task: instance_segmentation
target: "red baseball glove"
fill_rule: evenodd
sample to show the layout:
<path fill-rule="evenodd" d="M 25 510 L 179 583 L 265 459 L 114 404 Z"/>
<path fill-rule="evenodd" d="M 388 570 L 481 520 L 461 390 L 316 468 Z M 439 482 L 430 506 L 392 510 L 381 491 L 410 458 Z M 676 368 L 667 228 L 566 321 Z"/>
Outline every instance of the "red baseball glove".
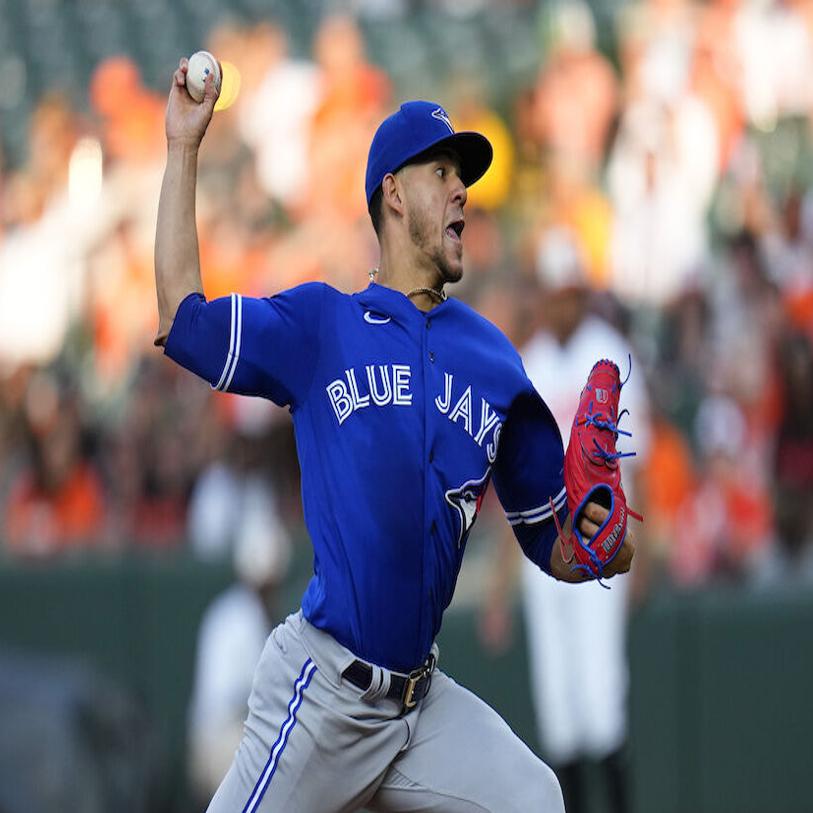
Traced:
<path fill-rule="evenodd" d="M 641 516 L 628 508 L 622 486 L 618 458 L 633 456 L 634 452 L 621 453 L 616 450 L 618 435 L 632 436 L 618 428 L 618 422 L 626 410 L 619 414 L 618 407 L 622 384 L 617 364 L 603 358 L 595 364 L 582 391 L 572 427 L 564 464 L 564 476 L 572 525 L 571 535 L 567 540 L 556 519 L 564 562 L 574 562 L 572 567 L 600 580 L 607 565 L 614 559 L 626 539 L 628 515 L 641 520 Z M 591 538 L 585 539 L 578 526 L 586 502 L 598 503 L 609 511 L 607 518 Z"/>

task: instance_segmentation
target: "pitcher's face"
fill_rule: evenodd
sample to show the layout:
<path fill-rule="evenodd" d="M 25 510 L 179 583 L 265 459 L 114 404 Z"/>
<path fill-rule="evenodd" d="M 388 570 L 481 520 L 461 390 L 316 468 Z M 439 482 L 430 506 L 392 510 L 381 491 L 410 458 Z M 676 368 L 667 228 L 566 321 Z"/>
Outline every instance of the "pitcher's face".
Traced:
<path fill-rule="evenodd" d="M 459 160 L 451 153 L 443 151 L 434 154 L 425 161 L 404 167 L 406 217 L 410 238 L 415 248 L 424 259 L 435 266 L 439 273 L 441 282 L 458 282 L 463 273 L 463 256 L 462 233 L 465 224 L 463 211 L 467 196 L 466 188 L 461 179 Z"/>

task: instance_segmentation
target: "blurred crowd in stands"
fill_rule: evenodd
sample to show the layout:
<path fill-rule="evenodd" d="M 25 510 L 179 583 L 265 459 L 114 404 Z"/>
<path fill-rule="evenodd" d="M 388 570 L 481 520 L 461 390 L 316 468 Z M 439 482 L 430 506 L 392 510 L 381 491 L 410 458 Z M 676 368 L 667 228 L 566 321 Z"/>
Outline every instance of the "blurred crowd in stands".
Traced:
<path fill-rule="evenodd" d="M 540 248 L 553 230 L 566 236 L 589 280 L 593 309 L 625 334 L 636 350 L 652 404 L 652 435 L 643 474 L 647 520 L 641 531 L 661 580 L 683 587 L 715 580 L 813 580 L 813 2 L 641 0 L 618 7 L 611 49 L 600 50 L 590 7 L 575 0 L 532 12 L 540 33 L 538 74 L 525 83 L 493 91 L 488 53 L 477 56 L 479 67 L 442 78 L 431 94 L 449 110 L 457 129 L 478 129 L 491 139 L 497 157 L 488 175 L 470 190 L 464 239 L 466 274 L 453 291 L 501 327 L 519 348 L 539 329 L 546 277 L 538 272 Z M 216 393 L 167 361 L 152 343 L 157 324 L 151 252 L 164 154 L 164 90 L 145 87 L 138 65 L 123 54 L 97 64 L 89 91 L 89 109 L 79 111 L 56 93 L 41 97 L 31 118 L 27 158 L 20 164 L 0 167 L 0 546 L 7 557 L 48 558 L 74 551 L 192 550 L 203 558 L 227 557 L 242 529 L 301 525 L 295 450 L 288 415 L 272 405 Z M 366 154 L 375 126 L 403 100 L 390 74 L 367 58 L 362 29 L 350 14 L 324 16 L 307 59 L 290 52 L 285 31 L 271 23 L 226 22 L 212 30 L 207 48 L 239 69 L 242 85 L 236 104 L 215 114 L 200 155 L 198 215 L 201 256 L 206 295 L 266 295 L 315 278 L 348 292 L 363 288 L 378 255 L 362 193 Z"/>

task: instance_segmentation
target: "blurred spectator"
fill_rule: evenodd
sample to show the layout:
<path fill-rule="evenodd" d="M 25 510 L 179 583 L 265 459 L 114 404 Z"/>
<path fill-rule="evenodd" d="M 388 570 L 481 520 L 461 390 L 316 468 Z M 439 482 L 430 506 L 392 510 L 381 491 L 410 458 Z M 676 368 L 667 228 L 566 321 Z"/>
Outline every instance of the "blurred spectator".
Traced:
<path fill-rule="evenodd" d="M 65 550 L 97 547 L 102 542 L 105 515 L 102 488 L 98 477 L 90 461 L 82 429 L 77 400 L 70 393 L 60 392 L 55 377 L 41 372 L 31 379 L 26 392 L 25 409 L 25 428 L 29 450 L 29 465 L 19 472 L 11 487 L 6 506 L 5 534 L 11 553 L 28 556 L 48 556 Z"/>
<path fill-rule="evenodd" d="M 552 156 L 547 165 L 547 175 L 543 193 L 544 209 L 541 217 L 543 230 L 552 227 L 561 227 L 572 233 L 580 246 L 587 282 L 593 289 L 607 289 L 610 285 L 610 242 L 613 225 L 613 211 L 608 199 L 585 164 L 565 155 Z M 533 239 L 538 235 L 532 233 Z"/>
<path fill-rule="evenodd" d="M 740 3 L 727 0 L 716 0 L 700 7 L 690 80 L 698 95 L 708 107 L 714 118 L 719 140 L 719 168 L 721 172 L 728 166 L 745 126 L 745 114 L 742 90 L 742 76 L 741 55 L 737 45 L 736 29 L 739 17 Z"/>
<path fill-rule="evenodd" d="M 683 586 L 696 586 L 712 579 L 743 580 L 773 540 L 773 518 L 769 497 L 764 484 L 752 468 L 744 464 L 744 452 L 747 448 L 747 428 L 745 416 L 735 401 L 725 396 L 712 396 L 705 401 L 698 412 L 696 424 L 697 444 L 701 452 L 701 471 L 698 484 L 681 507 L 676 542 L 672 557 L 672 574 L 676 583 Z"/>
<path fill-rule="evenodd" d="M 88 217 L 93 211 L 70 196 L 69 178 L 80 127 L 77 115 L 62 97 L 47 96 L 38 104 L 29 124 L 29 156 L 24 166 L 13 174 L 4 194 L 8 233 L 0 243 L 0 364 L 34 360 L 47 362 L 58 354 L 70 325 L 80 308 L 83 295 L 83 254 L 98 233 L 98 223 Z M 21 304 L 36 302 L 36 308 Z"/>
<path fill-rule="evenodd" d="M 677 544 L 677 531 L 682 521 L 681 511 L 687 505 L 695 487 L 695 468 L 691 448 L 685 436 L 663 415 L 655 409 L 653 415 L 649 455 L 643 467 L 640 479 L 645 495 L 644 502 L 648 508 L 645 519 L 647 544 L 651 558 L 652 579 L 658 579 L 663 574 L 669 576 L 669 567 Z"/>
<path fill-rule="evenodd" d="M 556 158 L 565 158 L 583 165 L 588 174 L 596 172 L 601 167 L 611 123 L 615 114 L 618 97 L 618 83 L 610 63 L 595 47 L 596 34 L 594 21 L 590 6 L 580 0 L 566 0 L 553 5 L 549 13 L 549 38 L 546 58 L 537 80 L 535 95 L 535 122 L 541 143 Z"/>
<path fill-rule="evenodd" d="M 243 540 L 256 537 L 283 538 L 285 534 L 271 482 L 264 469 L 264 448 L 259 433 L 265 428 L 261 425 L 248 432 L 238 428 L 228 435 L 222 433 L 209 463 L 196 481 L 189 507 L 187 534 L 192 549 L 199 558 L 206 560 L 227 560 L 244 544 Z"/>
<path fill-rule="evenodd" d="M 315 36 L 313 50 L 320 72 L 321 94 L 312 124 L 309 161 L 311 183 L 307 206 L 314 213 L 324 213 L 346 220 L 367 216 L 363 199 L 357 192 L 363 188 L 367 152 L 377 123 L 383 116 L 391 95 L 390 81 L 384 72 L 367 61 L 364 42 L 360 29 L 351 16 L 338 14 L 323 19 Z"/>
<path fill-rule="evenodd" d="M 27 434 L 24 405 L 28 384 L 33 372 L 30 366 L 21 365 L 7 370 L 0 369 L 0 460 L 4 461 L 0 469 L 0 506 L 5 506 L 9 490 L 19 471 L 25 465 L 27 454 L 23 440 Z"/>
<path fill-rule="evenodd" d="M 622 64 L 627 91 L 617 136 L 610 155 L 607 180 L 615 215 L 612 243 L 612 286 L 618 295 L 636 304 L 662 306 L 683 289 L 707 258 L 706 214 L 719 170 L 719 137 L 714 117 L 691 83 L 691 64 L 697 20 L 695 6 L 683 0 L 647 0 L 626 6 L 620 16 L 621 26 L 619 33 Z"/>
<path fill-rule="evenodd" d="M 508 272 L 508 252 L 503 232 L 496 214 L 488 210 L 475 207 L 467 207 L 465 223 L 466 247 L 464 254 L 464 275 L 457 287 L 456 294 L 469 304 L 473 305 L 482 289 L 497 284 L 506 288 L 503 278 Z M 507 296 L 514 298 L 512 290 L 506 290 Z M 511 333 L 514 325 L 509 325 L 506 333 Z"/>
<path fill-rule="evenodd" d="M 776 447 L 774 497 L 778 538 L 777 544 L 766 552 L 753 574 L 760 583 L 774 586 L 801 581 L 809 585 L 813 584 L 813 508 L 810 497 L 813 492 L 813 345 L 804 335 L 789 332 L 783 342 L 779 359 L 783 401 L 782 415 Z"/>
<path fill-rule="evenodd" d="M 705 221 L 717 168 L 717 136 L 708 110 L 698 98 L 686 96 L 678 104 L 668 107 L 654 100 L 637 100 L 624 112 L 608 166 L 608 185 L 615 215 L 611 245 L 612 287 L 618 296 L 637 304 L 662 307 L 687 286 L 707 258 L 708 244 Z"/>
<path fill-rule="evenodd" d="M 697 411 L 712 376 L 712 309 L 706 292 L 699 286 L 687 290 L 663 310 L 659 336 L 650 338 L 657 343 L 653 351 L 656 358 L 651 383 L 652 392 L 664 417 L 681 429 L 688 442 Z"/>
<path fill-rule="evenodd" d="M 808 111 L 813 103 L 809 78 L 813 69 L 813 40 L 805 20 L 794 3 L 779 3 L 763 4 L 745 3 L 739 11 L 735 34 L 740 53 L 743 99 L 749 119 L 762 129 L 769 129 L 775 126 L 780 116 L 799 114 Z"/>
<path fill-rule="evenodd" d="M 713 393 L 726 392 L 737 402 L 747 423 L 747 432 L 743 439 L 745 443 L 739 454 L 741 467 L 749 468 L 758 479 L 767 480 L 771 445 L 777 428 L 779 401 L 775 356 L 783 319 L 778 292 L 768 276 L 754 236 L 746 232 L 735 236 L 730 242 L 728 263 L 717 276 L 713 301 L 713 320 L 711 356 L 707 385 Z"/>
<path fill-rule="evenodd" d="M 112 544 L 144 550 L 176 550 L 184 544 L 188 500 L 193 480 L 201 465 L 202 436 L 211 430 L 211 423 L 203 418 L 203 407 L 212 396 L 195 382 L 177 374 L 158 356 L 139 358 L 124 404 L 108 434 L 108 440 L 100 454 L 100 464 L 105 476 L 106 498 L 111 509 L 108 531 Z"/>
<path fill-rule="evenodd" d="M 88 315 L 88 329 L 92 332 L 95 374 L 100 392 L 111 396 L 124 384 L 132 369 L 133 360 L 151 341 L 155 328 L 152 308 L 155 297 L 151 249 L 139 232 L 137 222 L 130 218 L 120 221 L 109 233 L 106 239 L 87 257 L 88 285 L 87 301 Z"/>
<path fill-rule="evenodd" d="M 288 53 L 288 45 L 285 31 L 266 23 L 250 35 L 250 49 L 264 55 L 264 62 L 259 65 L 249 64 L 247 74 L 259 77 L 256 87 L 243 87 L 238 103 L 240 133 L 255 155 L 257 176 L 263 190 L 295 216 L 300 210 L 311 179 L 308 157 L 312 123 L 321 96 L 320 75 L 315 65 L 309 61 L 292 59 Z"/>
<path fill-rule="evenodd" d="M 515 214 L 522 224 L 534 222 L 538 216 L 543 178 L 542 151 L 535 122 L 535 87 L 522 86 L 513 98 L 512 121 L 512 130 L 515 143 L 516 156 L 514 175 L 514 184 L 515 198 L 509 201 L 508 208 L 511 214 Z"/>
<path fill-rule="evenodd" d="M 813 341 L 813 197 L 809 193 L 806 201 L 798 189 L 794 188 L 789 191 L 778 213 L 777 222 L 762 235 L 761 248 L 768 275 L 778 286 L 787 315 L 798 331 L 806 331 Z"/>
<path fill-rule="evenodd" d="M 41 215 L 49 203 L 63 190 L 67 183 L 69 163 L 73 148 L 79 136 L 79 122 L 67 99 L 59 95 L 46 95 L 37 105 L 30 122 L 29 153 L 26 168 L 26 174 L 33 184 L 37 198 L 37 215 Z"/>
<path fill-rule="evenodd" d="M 205 612 L 199 630 L 193 690 L 189 710 L 188 734 L 191 784 L 195 797 L 204 802 L 212 797 L 228 768 L 241 738 L 255 668 L 276 618 L 275 593 L 287 572 L 290 555 L 290 541 L 287 530 L 277 517 L 273 505 L 273 494 L 255 478 L 241 484 L 234 480 L 224 487 L 229 475 L 222 468 L 210 473 L 201 484 L 200 499 L 213 498 L 214 507 L 198 502 L 200 514 L 192 519 L 197 546 L 209 555 L 226 541 L 230 546 L 238 582 L 213 600 Z M 228 515 L 236 521 L 233 527 L 225 528 L 222 519 Z M 227 503 L 222 499 L 231 495 L 239 498 L 234 503 Z M 216 530 L 214 534 L 205 526 L 208 520 Z M 222 538 L 214 538 L 219 530 Z"/>
<path fill-rule="evenodd" d="M 143 85 L 139 67 L 130 59 L 123 56 L 114 56 L 97 65 L 91 80 L 90 97 L 93 108 L 102 121 L 105 153 L 114 161 L 124 161 L 136 163 L 149 162 L 162 155 L 164 147 L 163 118 L 165 104 L 163 98 L 149 90 Z"/>
<path fill-rule="evenodd" d="M 623 5 L 616 19 L 619 25 L 617 33 L 627 104 L 644 99 L 665 103 L 680 97 L 686 88 L 697 21 L 697 6 L 687 0 L 637 0 Z"/>

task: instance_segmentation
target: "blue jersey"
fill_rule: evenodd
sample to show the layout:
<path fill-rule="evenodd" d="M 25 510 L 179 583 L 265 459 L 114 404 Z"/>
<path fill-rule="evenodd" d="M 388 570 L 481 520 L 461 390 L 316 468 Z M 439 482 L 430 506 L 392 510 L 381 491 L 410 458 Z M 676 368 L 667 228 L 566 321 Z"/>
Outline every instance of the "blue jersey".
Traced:
<path fill-rule="evenodd" d="M 451 601 L 466 542 L 491 479 L 525 553 L 547 571 L 555 535 L 551 505 L 564 517 L 563 446 L 555 421 L 527 377 L 517 352 L 496 326 L 453 298 L 424 314 L 402 293 L 373 283 L 361 293 L 346 295 L 322 283 L 310 283 L 269 298 L 228 297 L 208 302 L 199 294 L 190 294 L 180 306 L 166 344 L 166 354 L 220 390 L 266 397 L 292 411 L 300 466 L 304 517 L 314 548 L 314 573 L 303 598 L 303 613 L 312 624 L 328 632 L 360 658 L 393 670 L 408 671 L 424 660 L 440 627 L 443 612 Z"/>

